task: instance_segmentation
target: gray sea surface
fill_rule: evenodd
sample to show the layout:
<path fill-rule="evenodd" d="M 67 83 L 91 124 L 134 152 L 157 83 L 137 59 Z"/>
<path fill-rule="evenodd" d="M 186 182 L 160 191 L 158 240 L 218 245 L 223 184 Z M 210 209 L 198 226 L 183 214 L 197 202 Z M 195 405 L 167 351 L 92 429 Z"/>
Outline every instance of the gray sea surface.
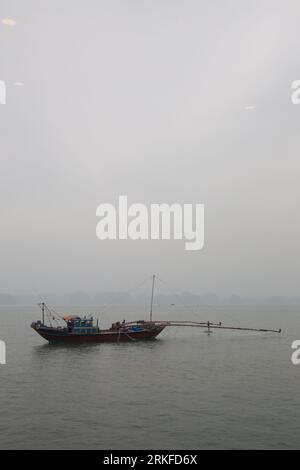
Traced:
<path fill-rule="evenodd" d="M 154 341 L 121 344 L 63 345 L 50 345 L 30 328 L 30 323 L 40 317 L 38 306 L 0 306 L 0 339 L 6 342 L 8 363 L 0 366 L 0 449 L 250 449 L 300 449 L 300 366 L 293 365 L 291 343 L 300 338 L 300 307 L 282 306 L 254 307 L 244 306 L 190 307 L 174 306 L 155 306 L 154 319 L 179 319 L 221 321 L 225 324 L 237 326 L 283 328 L 282 334 L 223 330 L 214 332 L 209 336 L 200 328 L 168 328 Z M 113 321 L 147 318 L 148 306 L 113 306 L 106 310 L 101 306 L 61 306 L 54 309 L 62 314 L 92 314 L 99 318 L 103 327 L 108 327 Z"/>

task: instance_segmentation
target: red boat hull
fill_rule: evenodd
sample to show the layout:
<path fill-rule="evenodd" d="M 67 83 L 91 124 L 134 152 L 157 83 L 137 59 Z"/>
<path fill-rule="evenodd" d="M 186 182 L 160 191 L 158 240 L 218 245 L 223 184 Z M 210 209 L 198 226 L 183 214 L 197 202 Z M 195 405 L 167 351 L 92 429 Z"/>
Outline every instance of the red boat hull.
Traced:
<path fill-rule="evenodd" d="M 41 336 L 46 340 L 50 342 L 61 342 L 70 344 L 81 343 L 114 343 L 147 340 L 151 340 L 158 336 L 165 327 L 167 325 L 156 325 L 151 328 L 140 331 L 135 331 L 129 332 L 105 330 L 95 334 L 74 334 L 70 333 L 66 334 L 59 330 L 54 328 L 37 328 L 32 324 L 32 328 Z"/>

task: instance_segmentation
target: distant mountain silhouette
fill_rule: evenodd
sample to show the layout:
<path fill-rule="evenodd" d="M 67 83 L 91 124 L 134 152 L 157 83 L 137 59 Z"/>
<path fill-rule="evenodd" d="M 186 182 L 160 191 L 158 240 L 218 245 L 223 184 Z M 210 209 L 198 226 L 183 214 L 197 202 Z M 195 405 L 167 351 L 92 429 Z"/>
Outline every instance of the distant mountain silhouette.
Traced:
<path fill-rule="evenodd" d="M 10 305 L 15 304 L 17 303 L 16 298 L 15 296 L 5 293 L 0 293 L 0 304 Z"/>

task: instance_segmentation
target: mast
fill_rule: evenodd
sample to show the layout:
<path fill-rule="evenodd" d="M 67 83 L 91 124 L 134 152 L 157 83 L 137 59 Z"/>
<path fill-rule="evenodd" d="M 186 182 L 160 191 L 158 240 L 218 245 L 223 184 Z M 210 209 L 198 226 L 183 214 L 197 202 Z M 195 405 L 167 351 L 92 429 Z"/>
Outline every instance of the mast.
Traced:
<path fill-rule="evenodd" d="M 45 304 L 44 302 L 41 303 L 42 313 L 42 320 L 44 326 L 44 318 Z"/>
<path fill-rule="evenodd" d="M 152 316 L 153 304 L 154 290 L 155 276 L 153 273 L 152 280 L 152 289 L 151 298 L 150 315 L 150 322 L 152 322 Z"/>

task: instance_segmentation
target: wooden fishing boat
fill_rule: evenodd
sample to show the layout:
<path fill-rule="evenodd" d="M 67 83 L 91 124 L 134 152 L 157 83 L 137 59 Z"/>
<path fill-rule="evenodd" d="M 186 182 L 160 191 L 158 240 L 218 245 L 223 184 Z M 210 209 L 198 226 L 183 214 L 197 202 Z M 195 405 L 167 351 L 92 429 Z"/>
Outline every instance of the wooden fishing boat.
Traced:
<path fill-rule="evenodd" d="M 140 322 L 130 325 L 118 322 L 114 323 L 111 328 L 102 330 L 98 327 L 93 325 L 92 318 L 86 319 L 75 316 L 73 317 L 64 317 L 67 323 L 67 327 L 54 327 L 48 326 L 39 321 L 32 323 L 32 328 L 41 336 L 45 339 L 50 342 L 79 343 L 84 342 L 90 343 L 113 342 L 118 342 L 154 339 L 166 326 L 166 325 L 155 322 Z"/>
<path fill-rule="evenodd" d="M 229 326 L 223 325 L 221 322 L 215 323 L 208 321 L 204 322 L 188 321 L 190 320 L 181 321 L 177 320 L 169 321 L 153 321 L 153 306 L 155 275 L 152 275 L 152 287 L 150 309 L 150 320 L 139 320 L 132 322 L 114 322 L 109 329 L 100 329 L 98 319 L 95 326 L 93 317 L 81 317 L 74 315 L 70 315 L 62 317 L 51 309 L 43 302 L 38 304 L 42 311 L 42 319 L 32 323 L 31 326 L 38 334 L 49 342 L 78 343 L 98 343 L 107 342 L 114 343 L 145 340 L 151 340 L 155 338 L 167 327 L 193 327 L 206 328 L 206 331 L 209 335 L 213 329 L 242 330 L 246 331 L 267 332 L 280 333 L 281 329 L 277 330 L 273 329 L 252 328 Z M 48 318 L 50 325 L 45 324 L 45 314 Z M 53 326 L 51 319 L 57 322 L 57 326 Z M 64 321 L 63 327 L 59 323 L 60 319 Z"/>

